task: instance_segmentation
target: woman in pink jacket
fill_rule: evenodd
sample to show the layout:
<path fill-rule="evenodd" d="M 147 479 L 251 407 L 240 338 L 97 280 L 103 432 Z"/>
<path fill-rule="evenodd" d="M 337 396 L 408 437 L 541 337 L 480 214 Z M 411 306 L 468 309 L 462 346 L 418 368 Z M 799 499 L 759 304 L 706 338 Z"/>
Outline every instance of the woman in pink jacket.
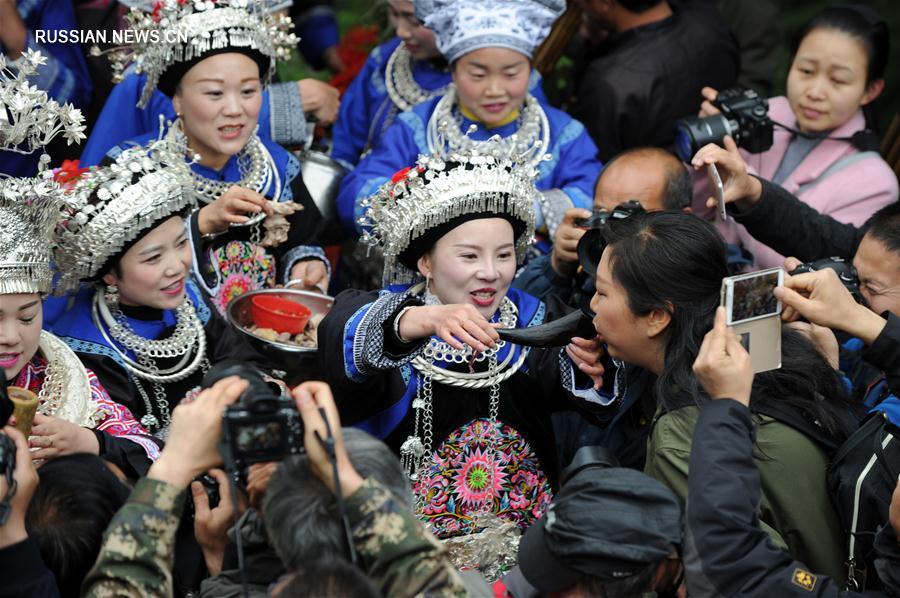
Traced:
<path fill-rule="evenodd" d="M 886 24 L 870 7 L 841 5 L 824 9 L 806 24 L 797 39 L 787 81 L 787 97 L 769 98 L 769 117 L 776 123 L 772 148 L 762 153 L 752 154 L 741 150 L 754 174 L 777 183 L 819 211 L 843 222 L 861 225 L 874 211 L 898 199 L 898 179 L 876 150 L 860 149 L 863 144 L 849 140 L 856 133 L 858 139 L 869 136 L 859 133 L 866 130 L 866 112 L 884 88 L 884 78 L 889 48 L 889 32 Z M 717 219 L 716 226 L 728 242 L 739 244 L 753 255 L 756 269 L 783 264 L 783 256 L 752 238 L 744 228 L 730 219 L 724 222 Z M 704 204 L 711 193 L 705 180 L 695 191 L 694 212 L 714 218 Z M 719 92 L 705 88 L 701 117 L 719 112 L 712 104 Z"/>

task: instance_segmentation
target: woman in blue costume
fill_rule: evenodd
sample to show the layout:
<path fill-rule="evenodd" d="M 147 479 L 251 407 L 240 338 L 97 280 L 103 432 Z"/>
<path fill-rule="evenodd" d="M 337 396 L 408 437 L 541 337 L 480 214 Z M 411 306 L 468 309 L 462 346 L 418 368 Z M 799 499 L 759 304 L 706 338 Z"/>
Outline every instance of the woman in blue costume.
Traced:
<path fill-rule="evenodd" d="M 245 2 L 189 3 L 167 0 L 158 5 L 160 22 L 145 13 L 133 12 L 130 16 L 135 33 L 162 40 L 176 38 L 170 46 L 160 43 L 136 44 L 130 57 L 148 77 L 141 100 L 149 99 L 156 88 L 171 98 L 178 118 L 168 126 L 163 139 L 174 148 L 189 148 L 185 158 L 192 162 L 193 192 L 200 209 L 192 215 L 190 229 L 193 247 L 197 248 L 196 277 L 221 312 L 233 297 L 248 291 L 294 281 L 305 288 L 326 288 L 330 273 L 322 248 L 314 245 L 323 221 L 302 180 L 298 159 L 274 142 L 256 134 L 262 87 L 274 71 L 274 63 L 295 39 L 285 31 L 289 24 Z M 107 156 L 113 158 L 127 146 L 145 144 L 157 135 L 150 134 L 114 147 Z M 182 45 L 177 41 L 178 34 L 188 35 L 189 43 Z"/>
<path fill-rule="evenodd" d="M 80 159 L 81 166 L 91 166 L 99 164 L 110 149 L 128 140 L 159 131 L 161 114 L 166 122 L 177 118 L 171 97 L 156 88 L 149 98 L 142 102 L 141 97 L 147 82 L 147 75 L 136 72 L 135 68 L 129 68 L 118 74 L 122 79 L 111 91 L 84 147 Z M 304 145 L 310 138 L 312 124 L 308 124 L 303 113 L 310 112 L 319 124 L 329 125 L 334 120 L 339 103 L 337 90 L 315 79 L 274 83 L 262 91 L 263 101 L 259 116 L 259 135 L 273 140 L 281 145 L 291 147 Z M 125 4 L 136 10 L 150 13 L 154 3 L 126 0 Z M 286 8 L 285 3 L 274 1 L 262 1 L 265 10 L 271 12 Z"/>
<path fill-rule="evenodd" d="M 418 497 L 418 514 L 439 537 L 462 542 L 505 541 L 540 517 L 550 502 L 558 473 L 551 413 L 575 408 L 589 413 L 607 400 L 595 388 L 600 382 L 598 339 L 576 339 L 565 349 L 529 349 L 500 341 L 496 328 L 531 327 L 554 317 L 552 307 L 509 286 L 533 234 L 534 171 L 526 159 L 520 164 L 479 153 L 441 157 L 421 157 L 417 168 L 401 170 L 369 203 L 366 222 L 372 232 L 363 240 L 384 246 L 386 288 L 380 292 L 343 291 L 320 326 L 318 337 L 323 373 L 335 392 L 342 420 L 372 432 L 399 453 Z M 460 561 L 455 564 L 493 569 L 508 566 L 515 556 L 506 543 L 500 550 L 500 562 Z"/>
<path fill-rule="evenodd" d="M 415 162 L 417 156 L 443 150 L 458 151 L 474 147 L 496 134 L 516 153 L 523 154 L 538 142 L 549 158 L 536 157 L 533 164 L 540 172 L 536 187 L 542 192 L 536 203 L 537 227 L 548 231 L 551 239 L 565 209 L 573 207 L 591 208 L 593 188 L 602 166 L 596 159 L 597 149 L 582 125 L 561 111 L 543 105 L 527 92 L 532 51 L 548 34 L 553 22 L 565 7 L 564 2 L 528 0 L 417 1 L 416 14 L 437 36 L 438 47 L 451 65 L 454 84 L 446 94 L 423 103 L 400 115 L 375 148 L 343 181 L 337 201 L 339 216 L 347 230 L 363 231 L 357 221 L 362 214 L 361 201 L 373 193 L 399 169 Z"/>
<path fill-rule="evenodd" d="M 444 94 L 452 83 L 449 65 L 438 50 L 433 33 L 416 18 L 412 0 L 388 0 L 388 15 L 397 36 L 374 49 L 360 72 L 344 94 L 338 119 L 333 129 L 333 144 L 331 156 L 350 170 L 378 143 L 400 112 L 409 110 L 419 103 Z M 546 100 L 540 85 L 540 75 L 533 70 L 529 82 L 529 90 L 540 102 Z"/>
<path fill-rule="evenodd" d="M 75 292 L 66 309 L 55 321 L 50 330 L 76 353 L 116 401 L 128 407 L 146 429 L 164 440 L 173 408 L 197 389 L 209 365 L 227 357 L 262 363 L 262 358 L 241 340 L 210 304 L 190 278 L 192 253 L 183 217 L 193 208 L 190 171 L 179 153 L 167 154 L 168 145 L 160 142 L 149 148 L 133 148 L 122 153 L 114 164 L 94 169 L 80 180 L 70 195 L 70 205 L 55 232 L 54 262 L 59 272 L 58 289 Z"/>

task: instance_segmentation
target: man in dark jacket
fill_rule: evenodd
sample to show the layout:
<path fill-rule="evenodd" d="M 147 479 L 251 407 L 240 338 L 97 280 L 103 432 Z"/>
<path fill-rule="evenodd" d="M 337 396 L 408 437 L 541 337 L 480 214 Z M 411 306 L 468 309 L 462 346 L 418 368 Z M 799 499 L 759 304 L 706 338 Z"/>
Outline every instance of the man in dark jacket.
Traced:
<path fill-rule="evenodd" d="M 576 0 L 587 16 L 600 28 L 609 32 L 608 37 L 592 56 L 576 81 L 576 98 L 569 110 L 570 114 L 584 124 L 599 149 L 599 157 L 603 163 L 622 150 L 638 146 L 651 145 L 661 147 L 674 146 L 675 120 L 696 113 L 701 89 L 706 86 L 724 90 L 735 83 L 740 68 L 737 43 L 727 27 L 719 18 L 713 6 L 698 2 L 687 5 L 657 0 Z"/>
<path fill-rule="evenodd" d="M 753 373 L 750 357 L 737 336 L 726 327 L 724 309 L 720 307 L 713 331 L 707 334 L 694 365 L 695 374 L 713 400 L 703 407 L 695 429 L 689 466 L 690 470 L 686 520 L 684 561 L 689 595 L 743 597 L 834 596 L 863 596 L 852 592 L 842 592 L 833 579 L 817 574 L 772 545 L 758 525 L 757 509 L 760 498 L 760 478 L 753 457 L 755 435 L 749 404 Z M 888 596 L 900 595 L 900 486 L 898 482 L 890 507 L 890 521 L 881 528 L 875 540 L 876 570 Z"/>

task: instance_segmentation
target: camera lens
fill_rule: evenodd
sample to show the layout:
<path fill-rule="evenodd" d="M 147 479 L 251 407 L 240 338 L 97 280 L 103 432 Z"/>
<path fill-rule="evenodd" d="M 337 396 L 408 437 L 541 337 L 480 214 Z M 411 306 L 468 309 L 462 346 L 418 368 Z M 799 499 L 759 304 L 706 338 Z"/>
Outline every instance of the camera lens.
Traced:
<path fill-rule="evenodd" d="M 722 145 L 724 137 L 733 133 L 730 121 L 722 115 L 713 115 L 708 117 L 680 119 L 676 124 L 676 132 L 675 145 L 677 153 L 682 160 L 689 163 L 694 154 L 701 148 L 710 143 Z"/>

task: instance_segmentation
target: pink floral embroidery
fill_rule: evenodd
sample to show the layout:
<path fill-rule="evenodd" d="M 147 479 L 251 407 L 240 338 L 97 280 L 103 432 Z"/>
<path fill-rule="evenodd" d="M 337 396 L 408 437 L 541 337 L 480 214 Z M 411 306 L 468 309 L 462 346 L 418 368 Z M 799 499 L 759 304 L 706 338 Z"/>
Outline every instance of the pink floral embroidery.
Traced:
<path fill-rule="evenodd" d="M 229 301 L 238 296 L 250 291 L 275 286 L 275 272 L 274 259 L 261 247 L 244 241 L 231 241 L 214 252 L 223 281 L 218 294 L 213 300 L 220 313 L 224 314 Z"/>
<path fill-rule="evenodd" d="M 433 459 L 414 487 L 415 494 L 423 497 L 422 518 L 429 523 L 433 532 L 440 538 L 444 538 L 472 532 L 475 516 L 486 506 L 505 520 L 514 522 L 524 529 L 545 512 L 552 499 L 550 485 L 532 448 L 514 427 L 500 423 L 494 431 L 488 419 L 477 419 L 456 430 L 445 439 L 432 454 Z"/>

